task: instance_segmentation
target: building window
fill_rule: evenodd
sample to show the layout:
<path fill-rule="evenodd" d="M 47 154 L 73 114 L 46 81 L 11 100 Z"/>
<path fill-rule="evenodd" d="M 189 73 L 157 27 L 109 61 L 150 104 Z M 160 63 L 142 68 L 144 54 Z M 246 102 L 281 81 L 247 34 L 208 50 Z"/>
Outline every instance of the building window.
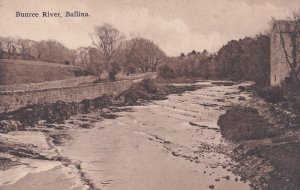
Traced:
<path fill-rule="evenodd" d="M 274 75 L 274 80 L 276 83 L 276 75 Z"/>

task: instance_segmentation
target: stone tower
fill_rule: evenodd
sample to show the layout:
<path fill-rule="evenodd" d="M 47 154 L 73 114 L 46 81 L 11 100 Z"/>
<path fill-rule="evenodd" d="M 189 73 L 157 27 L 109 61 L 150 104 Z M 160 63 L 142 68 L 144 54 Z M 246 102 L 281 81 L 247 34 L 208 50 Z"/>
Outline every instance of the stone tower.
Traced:
<path fill-rule="evenodd" d="M 298 49 L 299 45 L 299 40 L 297 40 L 299 36 L 295 36 L 295 32 L 297 25 L 297 21 L 285 21 L 279 20 L 275 21 L 271 32 L 270 47 L 271 48 L 270 53 L 270 74 L 271 86 L 281 86 L 291 81 L 291 69 L 286 58 L 287 54 L 291 62 L 293 57 L 294 56 L 298 57 L 300 55 L 294 55 L 299 53 Z M 282 38 L 284 42 L 284 46 L 282 43 Z M 285 48 L 282 47 L 285 46 Z"/>

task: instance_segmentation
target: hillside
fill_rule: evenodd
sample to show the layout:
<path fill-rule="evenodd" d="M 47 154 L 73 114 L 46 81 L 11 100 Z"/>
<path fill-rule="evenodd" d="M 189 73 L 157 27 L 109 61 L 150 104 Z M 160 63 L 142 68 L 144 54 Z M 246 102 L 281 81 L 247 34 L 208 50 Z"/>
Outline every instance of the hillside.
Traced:
<path fill-rule="evenodd" d="M 68 65 L 59 64 L 40 61 L 32 61 L 18 60 L 0 59 L 0 85 L 23 84 L 29 83 L 33 83 L 58 80 L 70 78 L 77 76 L 83 75 L 83 70 L 79 67 Z"/>

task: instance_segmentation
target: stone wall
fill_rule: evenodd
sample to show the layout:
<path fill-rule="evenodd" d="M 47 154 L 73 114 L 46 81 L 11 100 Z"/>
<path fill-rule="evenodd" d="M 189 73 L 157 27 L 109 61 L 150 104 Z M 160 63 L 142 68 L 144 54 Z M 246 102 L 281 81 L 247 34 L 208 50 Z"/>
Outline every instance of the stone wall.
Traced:
<path fill-rule="evenodd" d="M 83 85 L 81 86 L 60 88 L 56 88 L 40 90 L 23 91 L 9 92 L 0 92 L 0 113 L 5 112 L 12 111 L 28 105 L 46 103 L 54 103 L 58 101 L 71 102 L 79 102 L 85 99 L 92 99 L 96 98 L 105 94 L 110 95 L 117 95 L 123 92 L 128 89 L 132 85 L 132 80 L 123 80 L 125 81 L 112 82 L 92 84 Z"/>
<path fill-rule="evenodd" d="M 68 79 L 54 81 L 38 83 L 19 84 L 9 85 L 0 85 L 0 92 L 7 91 L 26 91 L 41 90 L 53 88 L 76 87 L 74 86 L 76 86 L 88 83 L 91 83 L 98 79 L 96 76 L 84 76 L 80 77 L 76 77 Z"/>

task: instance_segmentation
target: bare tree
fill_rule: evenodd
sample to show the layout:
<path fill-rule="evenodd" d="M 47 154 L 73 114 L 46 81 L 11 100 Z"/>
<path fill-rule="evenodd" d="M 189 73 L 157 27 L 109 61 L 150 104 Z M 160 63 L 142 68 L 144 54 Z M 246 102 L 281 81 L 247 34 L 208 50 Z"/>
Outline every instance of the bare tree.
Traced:
<path fill-rule="evenodd" d="M 4 51 L 6 51 L 8 55 L 9 60 L 11 57 L 12 59 L 12 57 L 16 52 L 16 47 L 15 49 L 16 41 L 14 38 L 10 37 L 5 37 L 4 40 Z"/>
<path fill-rule="evenodd" d="M 158 64 L 159 64 L 163 61 L 166 56 L 164 52 L 155 44 L 151 41 L 140 37 L 138 37 L 131 39 L 128 43 L 127 49 L 128 49 L 127 57 L 130 61 L 131 62 L 135 63 L 135 67 L 139 69 L 142 73 L 143 72 L 155 71 Z"/>
<path fill-rule="evenodd" d="M 16 43 L 20 48 L 19 47 L 20 54 L 22 59 L 25 59 L 29 54 L 30 48 L 29 50 L 30 46 L 30 40 L 22 39 L 17 39 Z"/>
<path fill-rule="evenodd" d="M 79 65 L 83 66 L 87 66 L 89 62 L 89 48 L 87 47 L 79 47 L 76 51 L 77 57 L 79 64 Z"/>
<path fill-rule="evenodd" d="M 93 44 L 97 49 L 99 52 L 100 59 L 103 63 L 105 69 L 109 72 L 112 70 L 112 64 L 116 55 L 120 49 L 122 43 L 125 38 L 125 36 L 117 29 L 111 25 L 106 23 L 101 26 L 99 26 L 95 27 L 94 32 L 95 33 L 90 34 L 90 36 L 93 42 Z"/>
<path fill-rule="evenodd" d="M 56 41 L 55 42 L 55 55 L 57 55 L 58 61 L 58 63 L 64 63 L 64 59 L 68 53 L 66 50 L 66 48 L 60 43 Z"/>
<path fill-rule="evenodd" d="M 123 71 L 124 72 L 128 75 L 130 74 L 128 73 L 135 73 L 137 69 L 137 66 L 134 60 L 134 54 L 137 48 L 138 40 L 137 41 L 138 37 L 134 34 L 131 34 L 131 39 L 127 41 L 124 44 L 123 50 L 124 54 Z"/>
<path fill-rule="evenodd" d="M 70 54 L 72 50 L 67 49 L 64 45 L 59 42 L 55 40 L 49 40 L 45 41 L 41 41 L 36 44 L 34 46 L 37 51 L 37 58 L 44 61 L 60 63 L 65 63 L 66 59 L 71 60 L 70 55 Z"/>
<path fill-rule="evenodd" d="M 38 60 L 42 60 L 43 55 L 44 55 L 46 43 L 46 41 L 42 40 L 43 41 L 35 42 L 33 45 L 33 50 L 35 53 L 36 57 Z"/>
<path fill-rule="evenodd" d="M 288 32 L 286 28 L 281 27 L 273 17 L 272 22 L 273 30 L 279 35 L 280 41 L 280 43 L 284 53 L 284 57 L 286 61 L 286 62 L 291 70 L 291 75 L 297 85 L 299 85 L 300 83 L 299 75 L 300 73 L 300 11 L 296 11 L 298 12 L 293 12 L 293 16 L 289 18 L 288 18 L 287 22 L 292 25 L 291 26 Z M 291 46 L 291 50 L 290 52 L 289 50 L 290 48 L 287 46 Z"/>
<path fill-rule="evenodd" d="M 0 58 L 3 58 L 4 57 L 5 49 L 5 38 L 4 37 L 0 37 Z"/>
<path fill-rule="evenodd" d="M 69 51 L 68 56 L 70 57 L 71 63 L 71 64 L 75 65 L 77 54 L 76 50 L 69 50 L 68 53 Z"/>

